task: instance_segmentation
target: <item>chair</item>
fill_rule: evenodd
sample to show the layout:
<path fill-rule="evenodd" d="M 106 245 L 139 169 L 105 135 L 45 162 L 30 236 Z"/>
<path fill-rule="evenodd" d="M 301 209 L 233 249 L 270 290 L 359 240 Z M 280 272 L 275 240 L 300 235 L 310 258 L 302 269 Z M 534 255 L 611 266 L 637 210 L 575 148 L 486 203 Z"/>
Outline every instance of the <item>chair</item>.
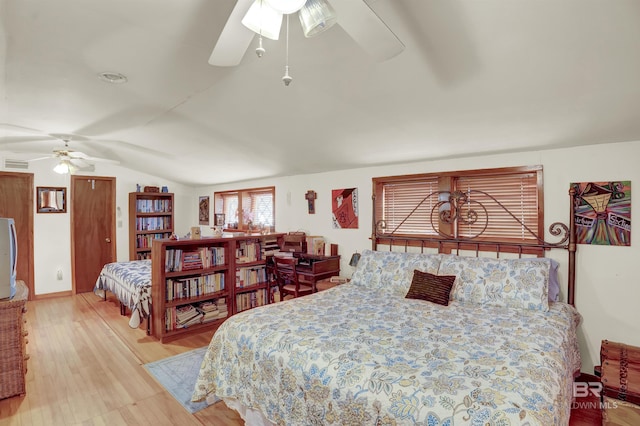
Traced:
<path fill-rule="evenodd" d="M 311 283 L 301 283 L 296 269 L 298 260 L 297 258 L 289 257 L 282 257 L 274 256 L 274 268 L 277 284 L 279 288 L 281 300 L 284 300 L 285 295 L 292 295 L 293 297 L 297 297 L 313 293 L 315 289 Z"/>

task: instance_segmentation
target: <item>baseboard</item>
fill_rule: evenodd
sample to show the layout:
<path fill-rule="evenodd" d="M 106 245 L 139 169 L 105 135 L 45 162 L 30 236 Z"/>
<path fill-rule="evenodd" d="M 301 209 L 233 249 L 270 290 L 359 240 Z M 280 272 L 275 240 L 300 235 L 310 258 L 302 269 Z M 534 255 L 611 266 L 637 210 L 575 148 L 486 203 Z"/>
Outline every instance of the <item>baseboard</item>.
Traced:
<path fill-rule="evenodd" d="M 51 293 L 39 294 L 34 295 L 33 300 L 38 300 L 54 298 L 71 296 L 73 291 L 69 290 L 68 291 L 64 291 Z"/>

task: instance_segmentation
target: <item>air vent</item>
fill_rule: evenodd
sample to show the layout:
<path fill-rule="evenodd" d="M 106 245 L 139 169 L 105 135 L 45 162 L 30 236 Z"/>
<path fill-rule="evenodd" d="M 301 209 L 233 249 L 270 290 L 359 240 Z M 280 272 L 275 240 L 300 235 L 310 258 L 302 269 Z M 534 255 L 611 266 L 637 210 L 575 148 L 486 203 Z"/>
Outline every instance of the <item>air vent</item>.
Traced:
<path fill-rule="evenodd" d="M 8 169 L 21 169 L 25 170 L 29 168 L 29 164 L 26 160 L 5 159 L 4 163 L 4 167 Z"/>

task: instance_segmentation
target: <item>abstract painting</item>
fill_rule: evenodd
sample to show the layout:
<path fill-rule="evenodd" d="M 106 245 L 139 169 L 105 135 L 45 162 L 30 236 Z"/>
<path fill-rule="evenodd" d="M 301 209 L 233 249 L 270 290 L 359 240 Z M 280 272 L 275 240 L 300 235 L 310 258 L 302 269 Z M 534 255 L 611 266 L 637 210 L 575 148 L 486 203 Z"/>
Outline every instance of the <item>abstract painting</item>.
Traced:
<path fill-rule="evenodd" d="M 575 190 L 576 195 L 574 199 L 575 205 L 575 219 L 577 238 L 577 243 L 581 244 L 627 246 L 631 246 L 631 181 L 617 181 L 615 182 L 598 182 L 572 183 L 571 187 Z"/>

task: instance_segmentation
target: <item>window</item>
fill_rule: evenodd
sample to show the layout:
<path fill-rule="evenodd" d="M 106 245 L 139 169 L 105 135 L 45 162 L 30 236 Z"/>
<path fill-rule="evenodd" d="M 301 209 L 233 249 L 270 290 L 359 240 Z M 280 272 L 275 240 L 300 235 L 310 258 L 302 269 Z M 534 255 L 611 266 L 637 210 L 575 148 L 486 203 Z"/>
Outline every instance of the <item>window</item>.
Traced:
<path fill-rule="evenodd" d="M 464 171 L 374 178 L 375 212 L 376 221 L 383 220 L 386 226 L 382 233 L 413 237 L 438 237 L 437 228 L 447 235 L 468 238 L 478 237 L 479 241 L 501 241 L 538 242 L 532 234 L 544 236 L 543 210 L 542 166 L 532 167 L 521 167 Z M 443 204 L 438 202 L 448 200 L 448 195 L 455 191 L 460 191 L 468 194 L 468 203 L 463 205 L 459 212 L 464 219 L 468 214 L 479 213 L 478 220 L 472 223 L 461 222 L 456 230 L 440 220 L 439 213 L 444 210 L 453 214 L 453 207 L 447 203 Z M 438 196 L 426 197 L 437 191 L 441 191 Z M 502 209 L 501 204 L 509 211 Z"/>
<path fill-rule="evenodd" d="M 275 187 L 266 187 L 262 188 L 256 188 L 218 192 L 214 193 L 214 212 L 225 214 L 225 228 L 242 230 L 259 229 L 264 227 L 275 228 L 275 210 L 274 205 Z"/>

